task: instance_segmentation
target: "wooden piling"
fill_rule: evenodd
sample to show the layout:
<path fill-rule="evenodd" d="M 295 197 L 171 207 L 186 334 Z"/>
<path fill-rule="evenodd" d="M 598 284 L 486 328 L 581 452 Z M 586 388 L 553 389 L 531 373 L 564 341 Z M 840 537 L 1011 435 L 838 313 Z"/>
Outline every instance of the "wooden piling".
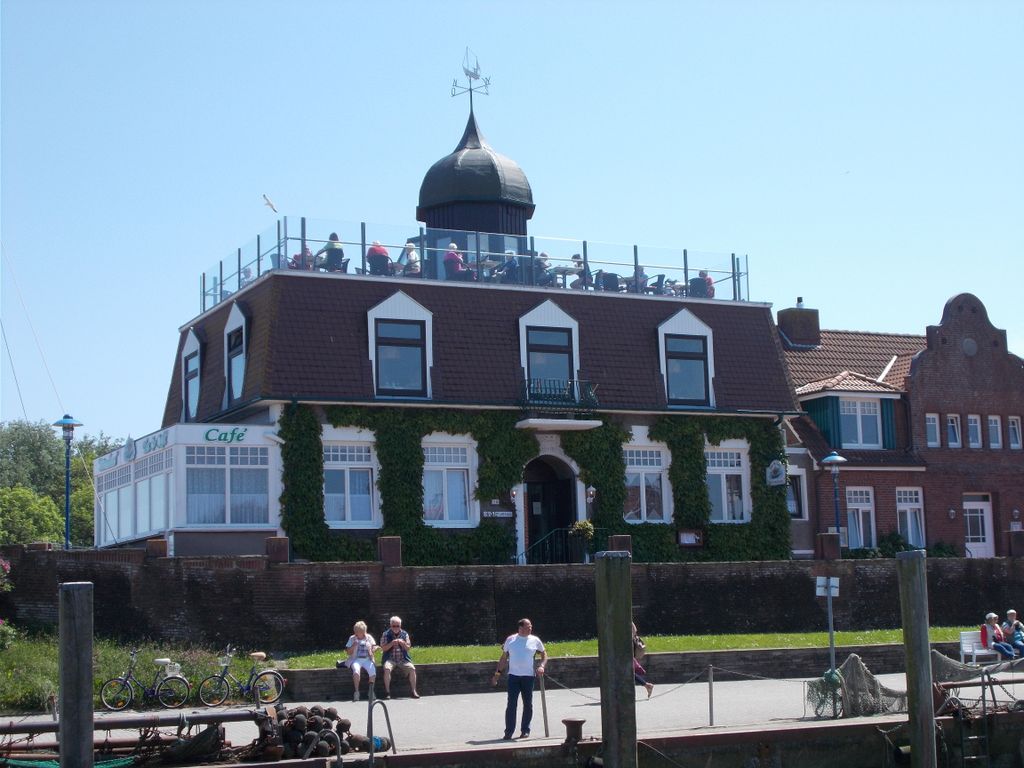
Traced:
<path fill-rule="evenodd" d="M 631 555 L 623 551 L 606 551 L 595 554 L 596 570 L 596 597 L 598 640 L 598 661 L 600 674 L 603 753 L 604 765 L 610 768 L 637 768 L 637 738 L 634 685 L 632 663 L 632 640 Z"/>
<path fill-rule="evenodd" d="M 92 582 L 71 582 L 61 584 L 59 590 L 59 735 L 61 768 L 94 768 L 93 741 L 93 586 Z"/>
<path fill-rule="evenodd" d="M 927 588 L 926 555 L 924 549 L 897 553 L 897 568 L 905 651 L 909 722 L 911 741 L 911 764 L 913 768 L 936 768 L 937 762 L 933 704 L 930 649 L 928 637 L 929 619 Z"/>

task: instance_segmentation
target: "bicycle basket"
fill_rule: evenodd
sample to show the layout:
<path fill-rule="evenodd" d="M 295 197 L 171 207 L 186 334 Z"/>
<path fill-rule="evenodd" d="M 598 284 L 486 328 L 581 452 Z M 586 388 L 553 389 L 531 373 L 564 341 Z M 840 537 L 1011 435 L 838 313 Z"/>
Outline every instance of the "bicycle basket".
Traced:
<path fill-rule="evenodd" d="M 230 666 L 232 660 L 232 656 L 221 656 L 218 661 L 219 665 L 224 666 Z"/>
<path fill-rule="evenodd" d="M 170 676 L 179 675 L 181 670 L 181 664 L 174 662 L 170 662 L 164 666 L 165 675 Z"/>

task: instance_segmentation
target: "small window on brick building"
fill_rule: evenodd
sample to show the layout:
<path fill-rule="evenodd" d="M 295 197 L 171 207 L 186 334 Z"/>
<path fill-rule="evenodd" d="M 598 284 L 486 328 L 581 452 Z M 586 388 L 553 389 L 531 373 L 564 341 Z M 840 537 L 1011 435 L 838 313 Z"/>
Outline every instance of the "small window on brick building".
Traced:
<path fill-rule="evenodd" d="M 998 449 L 1002 448 L 1002 442 L 1001 419 L 999 416 L 987 416 L 988 434 L 988 440 L 989 448 L 994 449 Z"/>
<path fill-rule="evenodd" d="M 939 428 L 939 416 L 935 413 L 930 413 L 925 415 L 926 435 L 926 443 L 928 447 L 940 447 L 941 443 Z"/>
<path fill-rule="evenodd" d="M 947 437 L 946 442 L 948 448 L 958 448 L 962 447 L 961 429 L 961 422 L 959 414 L 947 414 L 946 419 L 946 427 Z"/>
<path fill-rule="evenodd" d="M 967 418 L 968 426 L 968 444 L 970 448 L 982 448 L 981 420 L 979 415 L 970 414 Z"/>
<path fill-rule="evenodd" d="M 1022 448 L 1021 416 L 1010 416 L 1008 419 L 1008 443 L 1010 449 L 1019 450 Z"/>

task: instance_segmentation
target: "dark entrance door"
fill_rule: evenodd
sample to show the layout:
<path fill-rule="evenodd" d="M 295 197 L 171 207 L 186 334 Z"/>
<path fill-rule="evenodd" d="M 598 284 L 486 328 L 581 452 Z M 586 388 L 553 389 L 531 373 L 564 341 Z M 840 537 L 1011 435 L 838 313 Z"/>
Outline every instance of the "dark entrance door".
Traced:
<path fill-rule="evenodd" d="M 524 473 L 526 489 L 526 528 L 527 562 L 535 564 L 571 562 L 568 537 L 568 529 L 574 519 L 574 496 L 571 470 L 559 461 L 542 458 L 529 463 Z"/>

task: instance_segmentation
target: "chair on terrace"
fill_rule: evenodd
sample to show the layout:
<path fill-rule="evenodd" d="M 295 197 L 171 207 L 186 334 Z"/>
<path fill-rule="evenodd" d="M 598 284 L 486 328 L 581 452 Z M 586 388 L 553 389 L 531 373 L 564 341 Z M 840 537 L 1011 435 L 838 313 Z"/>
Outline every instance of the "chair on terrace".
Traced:
<path fill-rule="evenodd" d="M 619 292 L 620 278 L 618 274 L 614 273 L 601 271 L 597 275 L 597 287 L 601 290 L 615 292 Z"/>
<path fill-rule="evenodd" d="M 665 286 L 666 274 L 660 274 L 655 276 L 655 281 L 653 284 L 649 284 L 643 287 L 643 293 L 655 295 L 664 295 L 666 292 Z"/>
<path fill-rule="evenodd" d="M 382 254 L 367 254 L 368 275 L 389 276 L 394 274 L 394 266 L 389 256 Z"/>

